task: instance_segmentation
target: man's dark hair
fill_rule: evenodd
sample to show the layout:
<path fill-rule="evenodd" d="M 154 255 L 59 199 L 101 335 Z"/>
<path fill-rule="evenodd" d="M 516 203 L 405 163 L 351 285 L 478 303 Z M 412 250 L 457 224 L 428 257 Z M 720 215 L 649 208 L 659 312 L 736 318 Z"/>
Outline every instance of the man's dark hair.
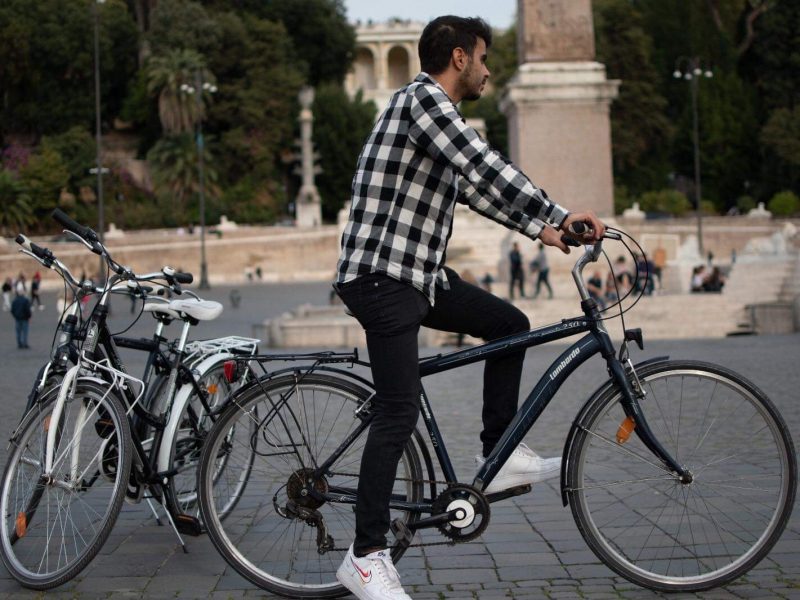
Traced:
<path fill-rule="evenodd" d="M 492 39 L 492 32 L 488 24 L 480 18 L 464 18 L 456 16 L 448 15 L 436 18 L 425 27 L 419 42 L 418 49 L 422 70 L 430 74 L 439 74 L 447 69 L 453 49 L 461 47 L 470 57 L 474 51 L 478 38 L 483 39 L 489 49 Z"/>

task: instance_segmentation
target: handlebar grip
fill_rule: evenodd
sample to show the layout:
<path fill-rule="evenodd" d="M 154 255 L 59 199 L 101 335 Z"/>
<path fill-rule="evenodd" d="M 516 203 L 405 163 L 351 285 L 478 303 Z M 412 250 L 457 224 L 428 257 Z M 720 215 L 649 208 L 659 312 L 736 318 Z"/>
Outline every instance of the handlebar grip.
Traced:
<path fill-rule="evenodd" d="M 66 229 L 78 235 L 85 240 L 89 242 L 99 241 L 97 235 L 91 228 L 81 225 L 75 221 L 60 209 L 56 208 L 52 214 L 52 218 L 60 224 Z"/>
<path fill-rule="evenodd" d="M 569 228 L 568 228 L 571 233 L 579 235 L 583 234 L 589 230 L 589 229 L 585 223 L 580 221 L 577 221 L 569 225 Z"/>
<path fill-rule="evenodd" d="M 32 251 L 30 246 L 31 242 L 28 238 L 22 234 L 18 234 L 15 239 L 15 242 L 20 245 L 27 250 Z"/>
<path fill-rule="evenodd" d="M 41 247 L 29 240 L 26 236 L 20 234 L 14 239 L 17 243 L 40 259 L 47 262 L 52 262 L 55 258 L 49 249 Z"/>
<path fill-rule="evenodd" d="M 173 276 L 176 282 L 184 284 L 191 284 L 193 281 L 193 274 L 186 272 L 175 272 Z"/>
<path fill-rule="evenodd" d="M 564 242 L 567 246 L 576 247 L 581 247 L 582 245 L 581 243 L 574 239 L 565 235 L 561 237 L 562 242 Z"/>

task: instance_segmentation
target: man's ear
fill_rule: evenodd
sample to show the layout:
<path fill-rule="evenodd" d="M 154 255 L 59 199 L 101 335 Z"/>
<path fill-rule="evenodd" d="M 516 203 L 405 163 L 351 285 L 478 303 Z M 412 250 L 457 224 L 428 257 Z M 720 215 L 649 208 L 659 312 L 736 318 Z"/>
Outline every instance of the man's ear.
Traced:
<path fill-rule="evenodd" d="M 467 65 L 469 57 L 462 47 L 457 47 L 452 50 L 451 56 L 451 61 L 454 67 L 459 71 L 463 70 Z"/>

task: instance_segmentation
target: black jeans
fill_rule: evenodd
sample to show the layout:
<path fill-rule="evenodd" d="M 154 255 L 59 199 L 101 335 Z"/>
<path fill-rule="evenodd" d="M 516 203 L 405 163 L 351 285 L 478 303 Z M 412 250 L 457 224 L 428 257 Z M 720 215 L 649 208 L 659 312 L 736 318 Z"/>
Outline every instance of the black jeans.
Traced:
<path fill-rule="evenodd" d="M 514 306 L 482 289 L 461 280 L 455 272 L 446 267 L 450 290 L 436 289 L 436 304 L 432 308 L 424 295 L 413 287 L 379 273 L 364 275 L 338 287 L 339 296 L 365 329 L 376 395 L 373 404 L 373 417 L 362 456 L 356 508 L 356 536 L 353 551 L 359 556 L 374 548 L 385 548 L 390 519 L 389 502 L 399 461 L 418 419 L 420 404 L 420 384 L 417 335 L 421 325 L 444 331 L 468 334 L 488 341 L 530 329 L 528 318 Z M 485 456 L 491 451 L 516 413 L 524 355 L 524 351 L 485 362 L 482 417 L 484 428 L 480 436 Z"/>

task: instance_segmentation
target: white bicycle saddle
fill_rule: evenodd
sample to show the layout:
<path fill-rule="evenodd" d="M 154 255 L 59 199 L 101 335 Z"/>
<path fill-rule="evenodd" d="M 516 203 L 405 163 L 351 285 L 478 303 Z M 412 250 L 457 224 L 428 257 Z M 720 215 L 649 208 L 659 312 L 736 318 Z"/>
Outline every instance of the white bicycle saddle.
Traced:
<path fill-rule="evenodd" d="M 169 307 L 168 303 L 164 302 L 145 302 L 143 310 L 145 312 L 162 314 L 173 319 L 179 319 L 182 317 L 177 312 Z"/>
<path fill-rule="evenodd" d="M 180 299 L 178 300 L 173 300 L 168 303 L 168 307 L 175 312 L 184 314 L 199 321 L 208 321 L 216 319 L 223 311 L 223 305 L 215 301 L 188 299 Z"/>

